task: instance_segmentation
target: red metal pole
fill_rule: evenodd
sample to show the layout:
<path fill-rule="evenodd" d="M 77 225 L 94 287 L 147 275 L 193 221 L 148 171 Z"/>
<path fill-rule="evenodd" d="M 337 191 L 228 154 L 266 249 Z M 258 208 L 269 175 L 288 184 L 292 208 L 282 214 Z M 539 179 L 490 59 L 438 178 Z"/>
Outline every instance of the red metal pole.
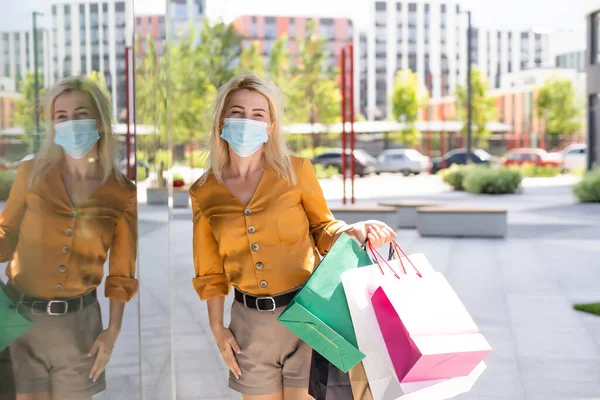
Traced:
<path fill-rule="evenodd" d="M 345 48 L 342 48 L 341 55 L 341 98 L 342 102 L 341 106 L 342 122 L 341 143 L 342 147 L 341 162 L 341 169 L 343 185 L 343 195 L 342 200 L 343 204 L 346 204 L 346 135 L 346 52 Z"/>
<path fill-rule="evenodd" d="M 130 179 L 132 178 L 131 173 L 130 156 L 131 146 L 130 139 L 131 135 L 130 128 L 130 86 L 129 65 L 130 61 L 129 57 L 130 51 L 130 47 L 126 46 L 125 49 L 125 85 L 126 91 L 125 95 L 126 105 L 125 111 L 126 111 L 125 121 L 126 123 L 126 152 L 127 178 Z"/>
<path fill-rule="evenodd" d="M 354 187 L 354 181 L 356 170 L 355 159 L 354 155 L 355 145 L 355 137 L 354 124 L 355 120 L 354 111 L 354 73 L 353 60 L 354 56 L 353 51 L 353 45 L 351 42 L 348 46 L 349 60 L 350 65 L 349 86 L 349 101 L 350 121 L 351 125 L 350 129 L 351 165 L 351 203 L 354 204 L 355 202 Z"/>

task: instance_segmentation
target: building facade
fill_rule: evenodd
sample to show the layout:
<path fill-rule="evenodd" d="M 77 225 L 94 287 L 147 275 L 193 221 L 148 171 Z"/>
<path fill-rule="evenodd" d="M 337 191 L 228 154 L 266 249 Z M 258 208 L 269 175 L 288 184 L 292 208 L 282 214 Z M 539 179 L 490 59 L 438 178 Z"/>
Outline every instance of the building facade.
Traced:
<path fill-rule="evenodd" d="M 120 116 L 125 106 L 125 92 L 126 46 L 131 42 L 128 38 L 133 28 L 133 19 L 128 17 L 133 13 L 131 0 L 77 1 L 52 0 L 52 27 L 50 31 L 50 36 L 52 60 L 50 70 L 53 84 L 63 77 L 82 74 L 90 74 L 93 70 L 101 73 L 104 77 L 112 98 L 114 116 Z"/>
<path fill-rule="evenodd" d="M 34 70 L 34 41 L 32 31 L 20 31 L 4 32 L 0 31 L 0 78 L 4 78 L 0 83 L 5 89 L 0 88 L 0 91 L 17 91 L 20 81 L 25 77 L 27 73 Z M 49 82 L 51 78 L 49 71 L 49 41 L 48 32 L 44 29 L 38 29 L 38 33 L 37 37 L 38 43 L 38 70 L 41 74 L 40 78 L 45 82 Z"/>
<path fill-rule="evenodd" d="M 163 51 L 167 37 L 166 36 L 166 19 L 165 15 L 148 15 L 146 16 L 136 16 L 136 29 L 135 33 L 136 37 L 139 41 L 138 46 L 136 50 L 136 54 L 146 54 L 148 45 L 147 40 L 148 36 L 153 39 L 157 55 L 160 56 Z"/>
<path fill-rule="evenodd" d="M 587 84 L 587 118 L 588 160 L 588 168 L 590 169 L 595 166 L 600 166 L 600 9 L 586 16 L 587 26 L 587 45 L 586 62 Z"/>
<path fill-rule="evenodd" d="M 361 111 L 371 119 L 384 119 L 391 115 L 390 98 L 397 70 L 410 69 L 416 72 L 422 85 L 428 89 L 432 98 L 441 97 L 454 92 L 457 86 L 466 81 L 467 59 L 467 16 L 459 1 L 403 0 L 374 0 L 371 7 L 369 27 L 366 34 L 367 58 L 366 65 L 361 65 L 362 75 L 366 75 L 366 82 L 361 82 L 361 88 L 366 86 L 367 98 L 361 102 Z M 488 78 L 492 88 L 500 88 L 502 74 L 550 64 L 548 34 L 531 30 L 523 31 L 502 31 L 472 27 L 471 39 L 472 49 L 471 59 L 473 64 L 477 65 Z"/>
<path fill-rule="evenodd" d="M 170 20 L 171 31 L 175 38 L 179 35 L 184 35 L 190 32 L 190 28 L 199 31 L 206 12 L 206 0 L 168 0 L 168 17 Z"/>
<path fill-rule="evenodd" d="M 581 73 L 584 73 L 586 69 L 586 65 L 585 61 L 586 55 L 586 50 L 581 50 L 579 51 L 575 51 L 558 54 L 555 57 L 555 66 L 561 68 L 572 69 L 576 70 Z"/>

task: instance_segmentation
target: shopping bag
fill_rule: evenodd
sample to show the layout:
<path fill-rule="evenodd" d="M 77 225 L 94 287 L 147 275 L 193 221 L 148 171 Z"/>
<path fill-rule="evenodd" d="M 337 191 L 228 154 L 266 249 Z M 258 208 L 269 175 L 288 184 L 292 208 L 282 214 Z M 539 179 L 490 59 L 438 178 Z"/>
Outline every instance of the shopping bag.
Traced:
<path fill-rule="evenodd" d="M 32 323 L 28 318 L 17 311 L 15 302 L 7 295 L 4 289 L 5 285 L 0 279 L 0 352 L 8 347 L 10 344 L 21 336 L 31 327 Z"/>
<path fill-rule="evenodd" d="M 321 262 L 318 267 L 278 319 L 283 324 L 301 339 L 342 371 L 347 372 L 364 358 L 364 354 L 358 350 L 353 326 L 341 280 L 341 275 L 344 271 L 372 264 L 368 254 L 356 241 L 346 234 L 342 234 Z"/>
<path fill-rule="evenodd" d="M 311 363 L 309 382 L 309 394 L 316 400 L 373 400 L 373 399 L 362 363 L 358 364 L 347 373 L 342 372 L 330 362 L 318 353 L 313 351 Z"/>
<path fill-rule="evenodd" d="M 435 273 L 424 254 L 416 254 L 410 255 L 410 262 L 417 268 L 403 268 L 410 264 L 406 257 L 392 259 L 382 263 L 381 256 L 375 251 L 373 255 L 376 263 L 370 266 L 344 272 L 342 276 L 342 280 L 354 326 L 359 349 L 367 356 L 362 362 L 372 394 L 374 400 L 421 399 L 432 400 L 450 398 L 470 390 L 485 368 L 484 365 L 467 377 L 454 378 L 449 380 L 438 380 L 409 383 L 399 383 L 391 363 L 383 337 L 379 329 L 376 316 L 371 303 L 371 295 L 382 283 L 386 279 L 397 279 L 393 271 L 411 273 L 419 272 L 423 276 Z M 393 245 L 398 246 L 394 241 Z"/>
<path fill-rule="evenodd" d="M 440 272 L 420 274 L 404 274 L 398 279 L 384 279 L 371 297 L 374 312 L 398 381 L 402 383 L 427 381 L 468 376 L 485 358 L 491 351 L 490 345 L 479 331 L 475 323 L 454 291 Z"/>

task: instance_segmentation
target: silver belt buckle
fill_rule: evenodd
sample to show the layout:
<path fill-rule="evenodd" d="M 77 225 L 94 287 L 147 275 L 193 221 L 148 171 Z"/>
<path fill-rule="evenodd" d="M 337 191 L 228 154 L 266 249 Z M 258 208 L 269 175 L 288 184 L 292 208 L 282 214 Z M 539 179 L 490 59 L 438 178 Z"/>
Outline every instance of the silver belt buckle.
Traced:
<path fill-rule="evenodd" d="M 266 297 L 257 297 L 256 300 L 256 307 L 257 311 L 262 312 L 271 312 L 276 310 L 276 303 L 273 297 L 272 296 L 268 296 Z M 259 305 L 259 301 L 261 300 L 271 300 L 272 304 L 272 308 L 270 309 L 261 309 Z"/>
<path fill-rule="evenodd" d="M 68 311 L 68 302 L 63 300 L 51 300 L 47 303 L 46 312 L 48 315 L 55 316 L 66 315 Z M 65 308 L 63 312 L 57 313 L 52 311 L 52 304 L 60 304 L 63 303 Z"/>

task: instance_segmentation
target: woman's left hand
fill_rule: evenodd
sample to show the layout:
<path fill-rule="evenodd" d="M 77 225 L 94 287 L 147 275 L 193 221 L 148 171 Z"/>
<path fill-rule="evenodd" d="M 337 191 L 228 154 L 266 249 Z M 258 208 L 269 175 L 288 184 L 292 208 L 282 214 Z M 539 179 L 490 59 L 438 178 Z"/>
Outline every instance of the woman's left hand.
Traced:
<path fill-rule="evenodd" d="M 96 353 L 96 360 L 90 373 L 89 378 L 95 382 L 106 368 L 108 364 L 115 344 L 119 333 L 119 329 L 114 329 L 109 326 L 106 330 L 102 331 L 98 336 L 88 354 L 88 357 L 92 357 Z"/>
<path fill-rule="evenodd" d="M 369 220 L 367 221 L 359 222 L 351 225 L 352 229 L 348 233 L 355 238 L 361 243 L 365 243 L 367 239 L 376 249 L 391 241 L 397 236 L 394 230 L 384 223 L 376 220 Z"/>

